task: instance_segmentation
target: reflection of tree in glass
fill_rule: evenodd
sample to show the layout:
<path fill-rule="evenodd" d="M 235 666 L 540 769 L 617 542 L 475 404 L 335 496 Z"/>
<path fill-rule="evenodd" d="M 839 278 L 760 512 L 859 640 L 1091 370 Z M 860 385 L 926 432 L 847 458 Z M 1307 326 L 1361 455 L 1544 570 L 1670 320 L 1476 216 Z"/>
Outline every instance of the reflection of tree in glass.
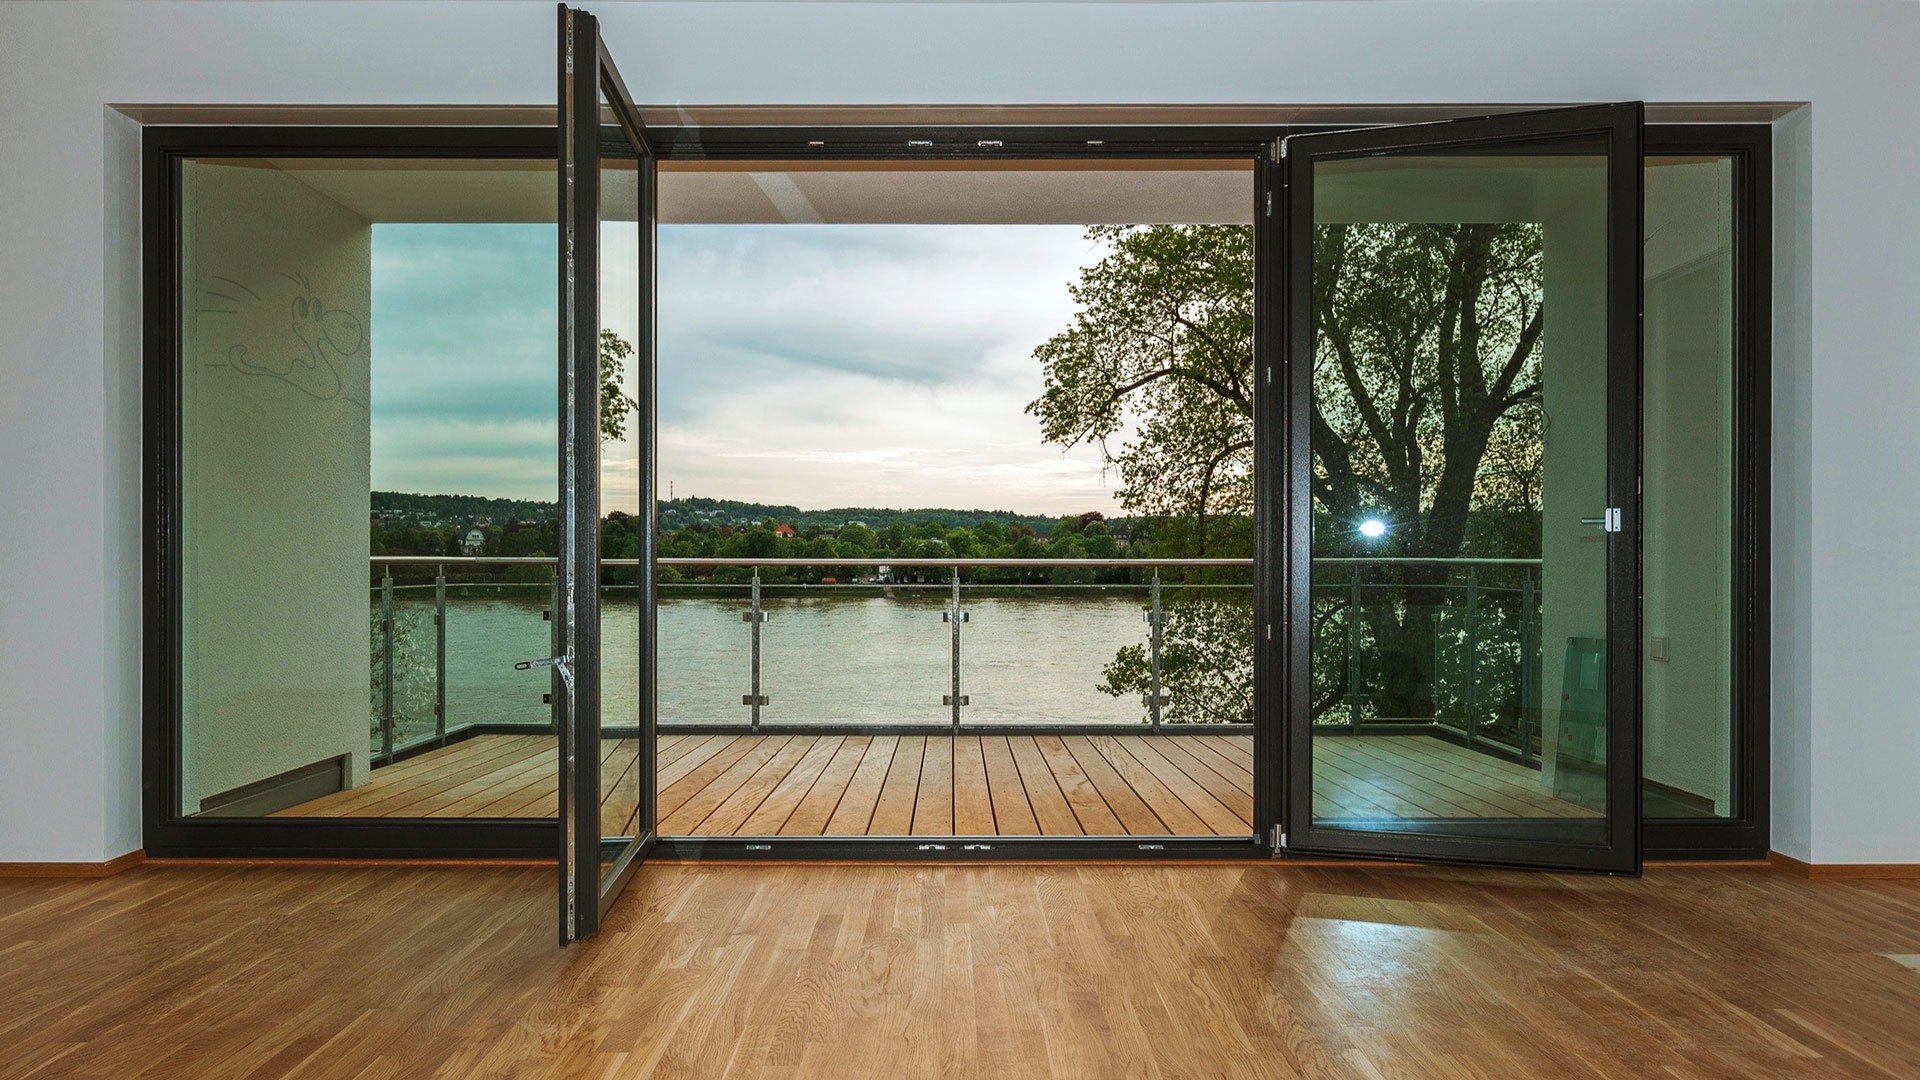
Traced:
<path fill-rule="evenodd" d="M 602 328 L 600 332 L 598 358 L 601 387 L 600 425 L 602 441 L 618 441 L 625 436 L 628 417 L 638 408 L 636 399 L 624 393 L 622 387 L 625 363 L 634 353 L 634 346 L 613 331 Z"/>
<path fill-rule="evenodd" d="M 1370 224 L 1321 226 L 1316 230 L 1314 260 L 1315 333 L 1313 431 L 1314 555 L 1428 560 L 1538 556 L 1543 420 L 1540 410 L 1544 311 L 1541 228 L 1527 224 Z M 1346 634 L 1363 650 L 1362 685 L 1353 688 L 1344 648 L 1316 648 L 1314 713 L 1320 714 L 1358 690 L 1378 718 L 1424 720 L 1438 714 L 1440 657 L 1458 652 L 1466 568 L 1441 562 L 1360 563 L 1317 576 L 1316 628 Z M 1519 618 L 1474 620 L 1476 631 L 1507 627 L 1513 642 L 1480 640 L 1474 651 L 1484 656 L 1505 643 L 1517 648 Z M 1369 519 L 1386 523 L 1378 539 L 1361 536 L 1357 525 Z M 1489 594 L 1479 602 L 1494 608 L 1518 598 L 1519 592 Z M 1488 568 L 1478 581 L 1489 586 L 1511 585 L 1497 571 Z M 1360 593 L 1357 625 L 1346 624 L 1356 582 Z M 1503 710 L 1519 708 L 1517 679 L 1509 693 Z M 1463 680 L 1469 657 L 1459 656 L 1453 677 Z"/>
<path fill-rule="evenodd" d="M 1472 554 L 1537 555 L 1540 455 L 1541 232 L 1532 225 L 1369 225 L 1321 227 L 1315 237 L 1315 305 L 1318 324 L 1312 420 L 1315 554 L 1442 558 Z M 1203 226 L 1095 227 L 1088 235 L 1109 250 L 1071 289 L 1080 309 L 1072 326 L 1035 350 L 1047 376 L 1044 394 L 1029 406 L 1049 441 L 1068 446 L 1091 441 L 1121 476 L 1123 502 L 1142 517 L 1152 556 L 1251 556 L 1253 331 L 1253 236 L 1246 226 Z M 1162 677 L 1181 719 L 1250 719 L 1251 603 L 1246 592 L 1171 592 Z M 1364 568 L 1365 582 L 1394 586 L 1390 600 L 1367 605 L 1378 714 L 1405 718 L 1433 715 L 1434 614 L 1429 603 L 1450 573 L 1445 566 Z M 1103 689 L 1115 695 L 1146 690 L 1146 661 L 1130 648 L 1108 668 Z M 1334 662 L 1316 676 L 1316 714 L 1347 695 L 1345 656 L 1315 649 Z M 1387 523 L 1384 537 L 1362 539 L 1356 527 L 1369 517 Z M 1316 623 L 1343 609 L 1316 604 Z"/>

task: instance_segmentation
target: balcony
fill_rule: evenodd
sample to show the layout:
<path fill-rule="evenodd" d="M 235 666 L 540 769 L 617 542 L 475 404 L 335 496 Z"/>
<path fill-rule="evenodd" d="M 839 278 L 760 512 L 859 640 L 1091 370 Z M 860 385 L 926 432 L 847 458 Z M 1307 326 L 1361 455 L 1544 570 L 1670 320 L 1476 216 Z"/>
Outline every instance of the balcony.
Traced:
<path fill-rule="evenodd" d="M 663 835 L 1149 835 L 1248 836 L 1253 830 L 1252 693 L 1236 673 L 1252 670 L 1251 560 L 870 560 L 829 566 L 803 560 L 661 559 L 657 786 Z M 1464 560 L 1410 583 L 1386 560 L 1318 560 L 1314 582 L 1316 734 L 1346 736 L 1317 740 L 1315 797 L 1319 814 L 1345 820 L 1592 814 L 1541 789 L 1537 758 L 1538 564 Z M 370 646 L 370 781 L 287 809 L 280 817 L 553 817 L 558 773 L 547 680 L 512 672 L 512 662 L 550 648 L 551 559 L 375 557 Z M 635 700 L 634 561 L 608 561 L 603 576 L 605 821 L 632 821 L 638 751 Z M 1432 664 L 1412 683 L 1387 634 L 1421 622 Z M 1196 664 L 1235 669 L 1202 676 Z"/>

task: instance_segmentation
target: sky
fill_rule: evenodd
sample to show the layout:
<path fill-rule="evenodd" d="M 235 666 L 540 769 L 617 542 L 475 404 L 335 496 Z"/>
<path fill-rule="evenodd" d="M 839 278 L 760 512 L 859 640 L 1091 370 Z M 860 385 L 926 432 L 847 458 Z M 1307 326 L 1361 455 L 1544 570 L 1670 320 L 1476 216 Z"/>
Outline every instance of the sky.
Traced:
<path fill-rule="evenodd" d="M 1044 386 L 1033 348 L 1070 324 L 1074 308 L 1067 287 L 1099 253 L 1080 226 L 866 225 L 664 225 L 659 227 L 659 482 L 664 493 L 823 508 L 851 506 L 980 508 L 1051 514 L 1120 510 L 1094 448 L 1043 444 L 1037 419 L 1023 411 Z M 552 225 L 394 225 L 374 227 L 372 341 L 373 488 L 541 499 L 555 497 L 555 296 Z M 631 223 L 608 223 L 603 232 L 602 324 L 632 341 L 636 328 L 636 233 Z M 635 504 L 635 446 L 603 445 L 605 509 Z"/>

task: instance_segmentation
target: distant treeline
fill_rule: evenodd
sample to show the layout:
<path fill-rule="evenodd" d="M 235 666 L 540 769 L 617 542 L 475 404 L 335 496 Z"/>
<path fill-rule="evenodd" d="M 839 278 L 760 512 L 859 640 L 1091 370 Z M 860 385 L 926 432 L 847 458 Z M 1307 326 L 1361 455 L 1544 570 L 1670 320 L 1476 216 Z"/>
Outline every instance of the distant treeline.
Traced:
<path fill-rule="evenodd" d="M 949 528 L 974 527 L 991 520 L 1006 528 L 1021 524 L 1045 535 L 1059 519 L 1055 516 L 1021 514 L 1004 510 L 927 508 L 907 509 L 852 507 L 817 510 L 802 510 L 790 505 L 775 505 L 719 499 L 690 497 L 660 502 L 660 528 L 665 532 L 702 524 L 742 524 L 778 521 L 801 533 L 816 525 L 832 531 L 849 522 L 859 522 L 877 531 L 898 522 L 912 524 L 934 522 Z"/>
<path fill-rule="evenodd" d="M 936 522 L 949 528 L 970 527 L 992 520 L 1005 527 L 1023 524 L 1045 535 L 1057 520 L 1056 516 L 1024 514 L 1003 510 L 929 508 L 909 509 L 866 507 L 802 510 L 794 506 L 697 497 L 660 501 L 660 529 L 670 531 L 693 525 L 752 524 L 775 520 L 802 532 L 815 524 L 832 530 L 854 520 L 879 530 L 896 522 Z M 558 515 L 555 501 L 501 499 L 470 495 L 424 494 L 376 491 L 371 493 L 371 519 L 379 523 L 453 526 L 548 521 Z"/>

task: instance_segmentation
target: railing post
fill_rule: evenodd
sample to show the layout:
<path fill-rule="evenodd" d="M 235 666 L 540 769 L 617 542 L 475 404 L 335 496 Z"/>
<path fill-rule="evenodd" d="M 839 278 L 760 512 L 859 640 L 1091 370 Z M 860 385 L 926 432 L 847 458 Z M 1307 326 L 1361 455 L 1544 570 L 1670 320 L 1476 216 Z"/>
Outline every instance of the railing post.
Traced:
<path fill-rule="evenodd" d="M 1153 734 L 1160 734 L 1163 702 L 1161 691 L 1162 630 L 1163 618 L 1160 573 L 1156 566 L 1150 585 L 1150 608 L 1147 618 L 1150 629 L 1150 670 L 1149 691 L 1146 697 Z"/>
<path fill-rule="evenodd" d="M 393 595 L 393 582 L 390 566 L 383 566 L 382 591 L 382 627 L 383 633 L 381 747 L 380 758 L 383 763 L 390 761 L 393 753 L 394 673 L 395 631 Z"/>
<path fill-rule="evenodd" d="M 1350 588 L 1350 599 L 1347 615 L 1348 645 L 1348 698 L 1350 723 L 1357 728 L 1361 721 L 1360 704 L 1360 688 L 1361 682 L 1359 637 L 1360 633 L 1359 622 L 1361 603 L 1361 591 L 1360 572 L 1356 569 L 1353 573 Z"/>
<path fill-rule="evenodd" d="M 445 569 L 442 565 L 436 570 L 435 591 L 436 612 L 435 617 L 436 640 L 435 671 L 436 682 L 434 707 L 436 745 L 445 747 L 447 732 L 447 618 Z"/>
<path fill-rule="evenodd" d="M 953 734 L 957 736 L 960 728 L 961 708 L 969 703 L 968 697 L 961 693 L 961 625 L 968 620 L 968 615 L 961 607 L 960 566 L 952 567 L 950 608 L 942 617 L 951 624 L 951 673 L 950 692 L 943 700 L 950 708 L 950 723 Z"/>
<path fill-rule="evenodd" d="M 743 704 L 750 706 L 750 730 L 758 732 L 761 722 L 761 708 L 769 701 L 762 693 L 762 628 L 765 618 L 761 604 L 761 583 L 760 569 L 756 565 L 753 569 L 751 585 L 751 609 L 743 617 L 751 626 L 750 668 L 750 694 L 743 696 Z"/>
<path fill-rule="evenodd" d="M 1530 567 L 1525 571 L 1522 589 L 1521 619 L 1521 693 L 1519 727 L 1520 754 L 1524 763 L 1533 760 L 1533 729 L 1539 709 L 1540 672 L 1536 669 L 1534 657 L 1538 647 L 1538 627 L 1535 621 L 1536 589 L 1533 571 Z"/>
<path fill-rule="evenodd" d="M 1469 568 L 1466 586 L 1466 646 L 1464 658 L 1465 672 L 1465 687 L 1464 696 L 1466 712 L 1465 730 L 1467 741 L 1470 746 L 1476 742 L 1479 720 L 1477 710 L 1477 689 L 1478 603 L 1479 599 L 1477 570 Z"/>

